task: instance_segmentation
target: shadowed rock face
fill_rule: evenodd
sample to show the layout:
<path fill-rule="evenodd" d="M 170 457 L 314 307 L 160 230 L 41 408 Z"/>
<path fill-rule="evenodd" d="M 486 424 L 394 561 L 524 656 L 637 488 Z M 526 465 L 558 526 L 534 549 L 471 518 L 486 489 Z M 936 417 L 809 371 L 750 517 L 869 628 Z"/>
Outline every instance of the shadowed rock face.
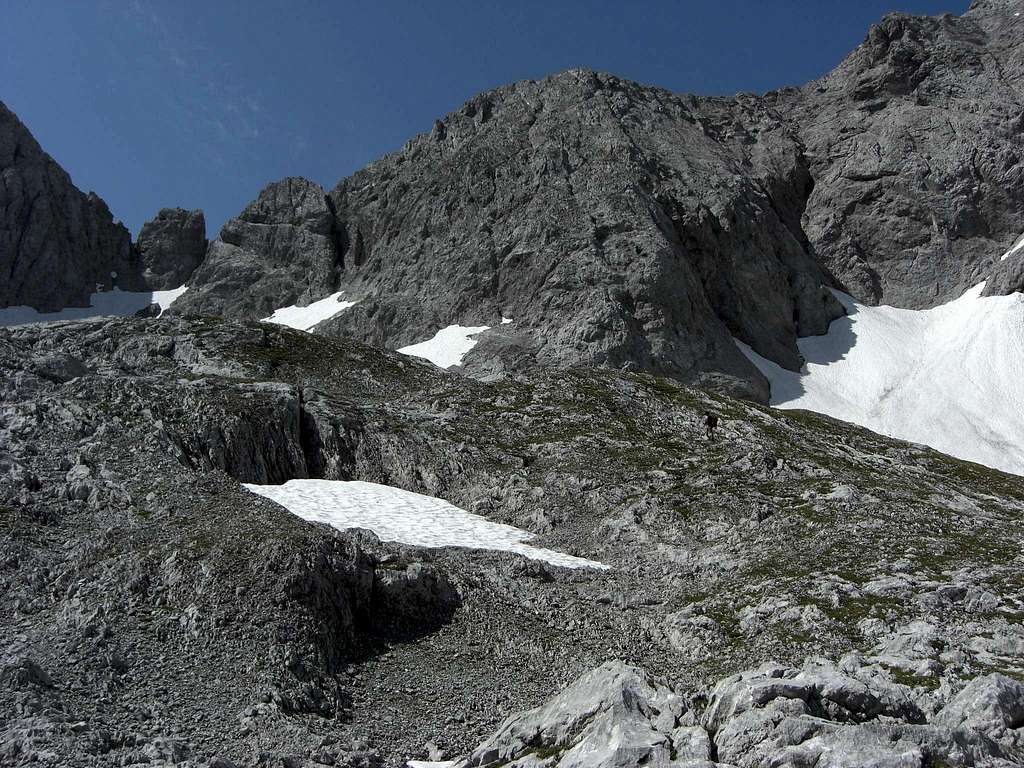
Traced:
<path fill-rule="evenodd" d="M 1024 252 L 1018 251 L 1005 259 L 997 263 L 987 280 L 983 295 L 987 296 L 1008 295 L 1015 292 L 1024 292 Z"/>
<path fill-rule="evenodd" d="M 98 284 L 108 290 L 115 285 L 128 290 L 142 288 L 137 261 L 133 254 L 129 231 L 113 218 L 105 203 L 93 193 L 85 194 L 75 187 L 67 173 L 43 151 L 28 130 L 7 107 L 0 102 L 0 307 L 26 305 L 42 311 L 52 311 L 68 306 L 88 306 L 88 296 L 96 291 Z"/>
<path fill-rule="evenodd" d="M 997 259 L 1024 228 L 1024 153 L 1022 77 L 1024 70 L 1024 27 L 1018 2 L 991 0 L 974 3 L 964 16 L 918 17 L 894 13 L 872 28 L 863 44 L 829 75 L 798 90 L 785 91 L 767 96 L 801 135 L 815 182 L 804 219 L 805 229 L 822 263 L 854 297 L 864 302 L 923 308 L 946 302 L 984 279 Z"/>
<path fill-rule="evenodd" d="M 205 260 L 193 276 L 193 289 L 175 304 L 175 310 L 233 317 L 259 318 L 271 314 L 275 308 L 295 304 L 306 304 L 331 292 L 337 281 L 338 259 L 333 220 L 322 187 L 308 180 L 294 176 L 271 184 L 239 216 L 225 223 L 218 239 L 210 243 Z"/>
<path fill-rule="evenodd" d="M 202 261 L 207 247 L 204 213 L 200 210 L 189 211 L 179 208 L 165 208 L 160 211 L 155 218 L 145 223 L 140 232 L 136 245 L 144 269 L 143 276 L 147 287 L 158 290 L 174 288 L 184 284 Z"/>

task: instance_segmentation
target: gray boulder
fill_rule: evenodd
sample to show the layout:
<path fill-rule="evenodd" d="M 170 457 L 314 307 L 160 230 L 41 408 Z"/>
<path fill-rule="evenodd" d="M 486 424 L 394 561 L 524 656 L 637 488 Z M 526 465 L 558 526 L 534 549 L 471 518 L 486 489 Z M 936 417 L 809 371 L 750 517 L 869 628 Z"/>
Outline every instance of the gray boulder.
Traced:
<path fill-rule="evenodd" d="M 1019 758 L 1016 745 L 1005 734 L 1020 718 L 1019 697 L 1006 678 L 974 683 L 946 708 L 949 714 L 925 725 L 905 686 L 872 677 L 871 669 L 858 667 L 858 658 L 850 655 L 838 667 L 820 659 L 809 659 L 801 670 L 770 664 L 723 679 L 716 685 L 700 718 L 687 701 L 635 668 L 613 661 L 589 672 L 541 707 L 513 716 L 466 758 L 456 763 L 459 768 L 505 766 L 557 768 L 615 766 L 703 766 L 726 765 L 748 768 L 789 765 L 799 768 L 920 768 L 931 765 L 1009 767 Z"/>
<path fill-rule="evenodd" d="M 142 288 L 139 266 L 132 249 L 129 231 L 113 218 L 104 201 L 93 193 L 85 194 L 76 187 L 69 176 L 39 145 L 28 130 L 4 104 L 0 102 L 0 273 L 5 277 L 0 283 L 0 307 L 26 305 L 41 311 L 54 311 L 67 306 L 88 306 L 89 298 L 97 289 L 108 290 L 115 286 L 131 290 Z"/>
<path fill-rule="evenodd" d="M 54 382 L 63 383 L 87 374 L 88 370 L 81 360 L 69 354 L 60 352 L 54 352 L 37 357 L 32 363 L 32 370 L 37 376 Z"/>
<path fill-rule="evenodd" d="M 5 685 L 15 690 L 19 690 L 32 687 L 39 688 L 49 688 L 53 686 L 53 682 L 49 673 L 45 670 L 34 660 L 27 656 L 22 655 L 13 658 L 4 659 L 0 664 L 0 683 Z"/>
<path fill-rule="evenodd" d="M 154 218 L 143 225 L 135 245 L 143 268 L 143 277 L 147 287 L 156 290 L 175 288 L 184 284 L 203 260 L 207 246 L 204 213 L 200 210 L 189 211 L 179 208 L 164 208 Z"/>
<path fill-rule="evenodd" d="M 1014 737 L 1017 742 L 1024 746 L 1024 684 L 1000 674 L 990 674 L 974 679 L 938 713 L 934 720 L 936 724 L 954 728 L 972 728 L 998 739 L 1008 736 Z"/>
<path fill-rule="evenodd" d="M 942 728 L 881 724 L 840 727 L 811 718 L 787 718 L 772 735 L 742 756 L 731 756 L 740 768 L 769 765 L 827 768 L 919 768 L 923 766 L 987 766 L 991 768 L 1011 768 L 1013 757 L 987 738 L 974 732 L 956 732 Z M 729 752 L 720 752 L 724 758 Z"/>
<path fill-rule="evenodd" d="M 616 661 L 606 663 L 584 675 L 541 707 L 511 717 L 467 758 L 456 763 L 457 768 L 472 766 L 557 766 L 561 768 L 625 768 L 635 766 L 666 766 L 672 764 L 673 733 L 686 707 L 684 700 L 637 668 Z M 702 750 L 700 737 L 688 731 L 679 733 L 677 741 L 695 751 Z"/>
<path fill-rule="evenodd" d="M 714 735 L 729 721 L 751 710 L 762 708 L 771 702 L 782 699 L 799 701 L 798 711 L 807 711 L 806 702 L 812 687 L 803 681 L 795 681 L 796 671 L 776 664 L 766 664 L 756 670 L 737 674 L 719 681 L 714 689 L 702 719 L 702 724 Z"/>
<path fill-rule="evenodd" d="M 994 699 L 988 687 L 963 697 L 964 708 L 953 708 L 945 723 L 940 718 L 927 726 L 907 687 L 870 677 L 867 669 L 856 668 L 855 659 L 849 658 L 846 672 L 820 660 L 809 660 L 801 671 L 771 664 L 724 679 L 716 685 L 702 720 L 714 740 L 719 760 L 744 768 L 775 765 L 847 768 L 870 765 L 885 768 L 906 768 L 937 764 L 1002 767 L 1015 764 L 1015 744 L 1000 744 L 976 724 L 1000 719 L 985 717 L 994 711 L 986 705 Z M 977 713 L 981 720 L 973 720 L 962 712 Z M 1000 716 L 1008 711 L 996 708 Z"/>

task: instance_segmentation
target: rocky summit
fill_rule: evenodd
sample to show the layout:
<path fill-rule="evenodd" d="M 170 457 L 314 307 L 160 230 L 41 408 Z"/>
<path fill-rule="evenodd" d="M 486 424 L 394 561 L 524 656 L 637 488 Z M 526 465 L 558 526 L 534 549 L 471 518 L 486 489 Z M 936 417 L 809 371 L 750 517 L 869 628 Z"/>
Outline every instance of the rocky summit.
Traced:
<path fill-rule="evenodd" d="M 537 364 L 623 366 L 708 383 L 765 399 L 765 381 L 737 350 L 732 335 L 787 367 L 798 368 L 797 336 L 823 332 L 843 310 L 824 287 L 830 281 L 814 259 L 799 221 L 812 183 L 796 133 L 759 99 L 722 100 L 680 96 L 590 71 L 570 71 L 541 81 L 520 83 L 477 97 L 422 136 L 316 198 L 317 215 L 307 219 L 287 190 L 312 183 L 289 179 L 267 187 L 257 202 L 226 226 L 177 311 L 260 318 L 298 298 L 315 299 L 341 289 L 357 305 L 320 325 L 318 331 L 396 348 L 411 344 L 450 324 L 495 326 L 510 317 L 515 325 L 503 334 L 493 334 L 465 362 L 465 369 L 487 375 Z M 297 262 L 282 259 L 296 234 L 318 242 Z M 282 262 L 296 268 L 312 257 L 301 278 L 281 285 Z"/>
<path fill-rule="evenodd" d="M 185 284 L 195 270 L 204 259 L 207 245 L 205 218 L 201 210 L 188 211 L 178 208 L 161 210 L 154 219 L 145 223 L 140 231 L 135 247 L 143 270 L 143 280 L 148 287 L 159 290 L 173 289 Z"/>
<path fill-rule="evenodd" d="M 0 307 L 29 307 L 42 312 L 53 312 L 69 307 L 89 307 L 92 295 L 114 289 L 136 292 L 177 288 L 185 283 L 206 254 L 205 219 L 201 210 L 164 209 L 142 228 L 137 244 L 132 242 L 129 231 L 114 219 L 105 202 L 93 192 L 85 194 L 76 187 L 65 170 L 45 152 L 20 120 L 0 101 L 0 275 Z"/>
<path fill-rule="evenodd" d="M 54 310 L 69 306 L 86 306 L 91 293 L 116 286 L 132 289 L 137 287 L 137 268 L 127 228 L 114 221 L 106 204 L 94 193 L 84 194 L 74 186 L 69 176 L 39 145 L 18 118 L 0 101 L 0 275 L 0 307 L 26 305 L 41 310 Z"/>
<path fill-rule="evenodd" d="M 861 301 L 913 308 L 935 307 L 985 279 L 1021 230 L 1024 210 L 1019 84 L 1023 70 L 1013 2 L 976 2 L 963 17 L 887 16 L 834 72 L 804 88 L 726 98 L 682 96 L 599 73 L 576 70 L 483 93 L 402 148 L 341 182 L 315 205 L 316 216 L 302 224 L 309 201 L 280 192 L 303 185 L 319 198 L 316 185 L 291 178 L 275 184 L 225 230 L 179 311 L 214 312 L 255 319 L 296 301 L 307 303 L 340 290 L 359 303 L 321 325 L 319 331 L 400 349 L 450 324 L 497 326 L 505 316 L 516 326 L 491 332 L 465 361 L 466 371 L 487 377 L 540 364 L 626 366 L 764 399 L 766 382 L 736 353 L 733 336 L 784 368 L 799 369 L 798 337 L 821 334 L 843 310 L 825 288 L 838 287 Z M 283 242 L 240 236 L 239 223 L 297 227 L 318 242 L 292 263 L 305 276 L 281 281 Z M 998 276 L 989 291 L 1012 292 L 1015 281 Z"/>
<path fill-rule="evenodd" d="M 863 44 L 832 73 L 802 88 L 767 95 L 770 102 L 799 130 L 815 187 L 808 200 L 803 224 L 820 262 L 846 290 L 861 301 L 913 308 L 930 307 L 956 297 L 988 276 L 997 258 L 1021 232 L 1024 215 L 1024 143 L 1021 87 L 1024 76 L 1024 41 L 1019 24 L 1020 4 L 1009 0 L 976 0 L 964 16 L 919 17 L 894 13 L 872 28 Z"/>
<path fill-rule="evenodd" d="M 805 87 L 726 98 L 687 96 L 580 69 L 481 93 L 398 150 L 327 189 L 298 176 L 271 183 L 209 242 L 202 210 L 164 208 L 132 239 L 97 196 L 82 194 L 12 113 L 0 104 L 0 311 L 0 411 L 0 765 L 318 768 L 1011 768 L 1024 764 L 1024 488 L 1019 477 L 808 411 L 769 409 L 807 397 L 884 416 L 922 380 L 946 398 L 961 441 L 1019 448 L 976 412 L 1019 386 L 1020 361 L 981 362 L 1019 347 L 1023 306 L 1024 277 L 1020 7 L 1010 0 L 979 0 L 961 17 L 886 16 L 833 72 Z M 838 389 L 820 372 L 839 362 L 858 367 Z M 53 323 L 37 313 L 69 308 Z"/>

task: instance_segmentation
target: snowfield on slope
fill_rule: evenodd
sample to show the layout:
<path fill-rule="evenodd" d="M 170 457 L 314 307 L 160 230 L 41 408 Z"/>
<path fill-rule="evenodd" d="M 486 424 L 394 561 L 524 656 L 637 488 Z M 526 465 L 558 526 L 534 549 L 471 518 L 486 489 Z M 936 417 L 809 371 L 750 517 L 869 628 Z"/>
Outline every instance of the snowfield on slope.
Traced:
<path fill-rule="evenodd" d="M 155 291 L 129 292 L 118 289 L 91 294 L 89 307 L 67 307 L 56 312 L 42 313 L 31 307 L 23 306 L 11 306 L 0 309 L 0 326 L 13 326 L 34 323 L 42 323 L 83 320 L 106 317 L 122 317 L 131 316 L 155 303 L 159 305 L 161 315 L 179 297 L 188 290 L 185 285 L 174 289 Z"/>
<path fill-rule="evenodd" d="M 460 365 L 465 356 L 477 344 L 477 340 L 471 337 L 484 331 L 489 330 L 490 326 L 466 327 L 459 325 L 452 325 L 438 331 L 433 337 L 425 341 L 398 349 L 398 353 L 424 358 L 440 368 L 448 368 Z"/>
<path fill-rule="evenodd" d="M 457 324 L 440 329 L 432 338 L 398 349 L 399 353 L 422 358 L 441 368 L 448 368 L 460 365 L 465 356 L 478 342 L 473 336 L 478 333 L 489 330 L 490 326 L 465 327 Z M 262 318 L 261 322 L 273 323 L 308 332 L 322 322 L 355 305 L 356 301 L 342 301 L 343 292 L 338 292 L 303 307 L 292 305 L 276 309 L 271 316 Z M 502 324 L 512 323 L 512 319 L 502 318 Z"/>
<path fill-rule="evenodd" d="M 833 291 L 849 314 L 832 322 L 825 336 L 801 338 L 797 344 L 806 363 L 799 373 L 786 370 L 737 341 L 740 348 L 771 383 L 771 405 L 786 409 L 807 409 L 852 422 L 882 434 L 927 445 L 947 454 L 1024 476 L 1024 295 L 1018 293 L 1006 296 L 981 297 L 984 282 L 954 301 L 925 311 L 861 305 L 845 294 Z"/>
<path fill-rule="evenodd" d="M 603 564 L 526 544 L 533 534 L 512 526 L 496 523 L 461 509 L 440 499 L 384 485 L 359 481 L 338 481 L 314 479 L 297 479 L 278 485 L 242 484 L 249 490 L 281 505 L 297 516 L 309 521 L 326 523 L 340 530 L 363 528 L 371 530 L 383 540 L 428 548 L 451 546 L 512 552 L 561 567 L 607 569 Z"/>
<path fill-rule="evenodd" d="M 356 301 L 342 301 L 343 292 L 337 292 L 303 307 L 292 305 L 276 309 L 272 315 L 261 319 L 261 322 L 267 322 L 286 326 L 297 330 L 308 331 L 316 325 L 353 306 Z"/>
<path fill-rule="evenodd" d="M 1001 256 L 1000 260 L 1004 261 L 1014 254 L 1024 248 L 1024 234 Z"/>

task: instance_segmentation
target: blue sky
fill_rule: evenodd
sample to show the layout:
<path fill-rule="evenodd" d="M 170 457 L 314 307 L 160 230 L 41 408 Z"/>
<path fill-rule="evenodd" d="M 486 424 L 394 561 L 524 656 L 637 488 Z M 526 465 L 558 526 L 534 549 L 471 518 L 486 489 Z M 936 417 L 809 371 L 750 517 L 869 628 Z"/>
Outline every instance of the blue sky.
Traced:
<path fill-rule="evenodd" d="M 269 181 L 289 175 L 304 175 L 330 188 L 341 178 L 402 144 L 478 92 L 515 80 L 539 77 L 571 67 L 589 67 L 678 91 L 717 94 L 764 90 L 804 82 L 826 73 L 863 39 L 869 25 L 891 10 L 931 14 L 964 12 L 969 0 L 656 0 L 634 2 L 594 0 L 435 0 L 431 2 L 268 2 L 109 0 L 50 2 L 7 0 L 0 29 L 0 99 L 19 115 L 47 151 L 69 171 L 79 188 L 97 191 L 134 233 L 163 206 L 205 209 L 210 238 Z"/>

